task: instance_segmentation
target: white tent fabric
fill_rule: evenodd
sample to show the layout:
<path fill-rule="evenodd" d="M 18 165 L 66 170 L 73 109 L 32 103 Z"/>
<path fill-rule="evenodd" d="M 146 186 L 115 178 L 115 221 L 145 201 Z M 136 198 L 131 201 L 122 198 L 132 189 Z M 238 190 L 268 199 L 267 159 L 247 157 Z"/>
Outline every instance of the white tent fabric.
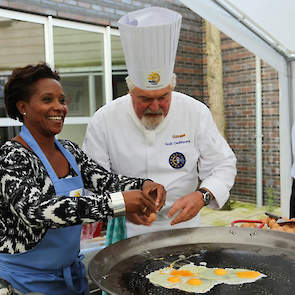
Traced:
<path fill-rule="evenodd" d="M 294 120 L 295 108 L 293 101 L 295 85 L 295 37 L 295 21 L 294 17 L 295 11 L 295 0 L 289 0 L 280 1 L 274 0 L 214 0 L 181 0 L 181 2 L 202 17 L 214 25 L 225 34 L 237 42 L 262 59 L 279 72 L 280 97 L 280 161 L 281 207 L 283 216 L 289 216 L 289 202 L 291 190 L 291 177 L 290 173 L 292 162 L 290 133 L 291 135 L 291 125 Z"/>

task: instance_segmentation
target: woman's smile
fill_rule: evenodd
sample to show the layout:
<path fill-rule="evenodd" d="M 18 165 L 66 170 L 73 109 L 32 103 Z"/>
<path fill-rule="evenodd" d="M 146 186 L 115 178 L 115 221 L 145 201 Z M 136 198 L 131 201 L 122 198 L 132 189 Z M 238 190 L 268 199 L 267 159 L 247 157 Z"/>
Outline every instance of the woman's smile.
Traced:
<path fill-rule="evenodd" d="M 31 97 L 30 102 L 21 102 L 22 113 L 25 113 L 24 120 L 25 125 L 35 134 L 42 134 L 48 136 L 54 136 L 62 131 L 64 120 L 68 110 L 66 102 L 64 93 L 60 83 L 56 80 L 48 78 L 44 78 L 39 80 L 33 85 L 34 93 Z"/>

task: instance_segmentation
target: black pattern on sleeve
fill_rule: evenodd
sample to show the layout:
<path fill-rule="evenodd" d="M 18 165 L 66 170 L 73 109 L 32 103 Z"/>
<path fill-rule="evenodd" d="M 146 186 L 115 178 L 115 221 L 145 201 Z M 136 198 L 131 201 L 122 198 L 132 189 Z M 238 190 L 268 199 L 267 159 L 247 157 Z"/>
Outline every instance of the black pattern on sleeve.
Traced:
<path fill-rule="evenodd" d="M 141 188 L 144 180 L 135 178 L 130 178 L 123 176 L 118 176 L 110 173 L 88 158 L 78 146 L 69 141 L 61 141 L 64 147 L 70 151 L 74 156 L 76 160 L 82 176 L 85 188 L 92 191 L 94 193 L 78 198 L 73 197 L 57 196 L 52 183 L 45 168 L 40 160 L 34 153 L 15 141 L 7 141 L 0 149 L 0 179 L 1 183 L 0 200 L 0 252 L 5 253 L 19 253 L 24 252 L 35 247 L 45 234 L 48 229 L 53 228 L 57 228 L 102 220 L 106 220 L 107 217 L 113 215 L 113 210 L 108 206 L 109 197 L 109 193 L 119 191 Z M 71 168 L 69 177 L 75 176 L 75 171 Z"/>

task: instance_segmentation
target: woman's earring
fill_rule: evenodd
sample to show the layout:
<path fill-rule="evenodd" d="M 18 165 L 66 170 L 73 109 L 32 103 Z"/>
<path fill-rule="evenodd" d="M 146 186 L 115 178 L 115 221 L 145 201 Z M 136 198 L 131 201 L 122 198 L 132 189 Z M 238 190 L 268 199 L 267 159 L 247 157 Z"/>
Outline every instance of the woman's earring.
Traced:
<path fill-rule="evenodd" d="M 24 111 L 23 116 L 26 116 L 26 113 Z"/>

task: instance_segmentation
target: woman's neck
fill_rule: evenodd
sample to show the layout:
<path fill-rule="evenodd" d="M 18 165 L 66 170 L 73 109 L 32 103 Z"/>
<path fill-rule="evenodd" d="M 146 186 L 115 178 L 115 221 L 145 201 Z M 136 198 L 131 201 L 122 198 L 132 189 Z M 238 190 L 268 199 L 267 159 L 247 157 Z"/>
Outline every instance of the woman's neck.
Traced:
<path fill-rule="evenodd" d="M 50 154 L 56 151 L 57 148 L 54 143 L 55 138 L 52 134 L 52 136 L 48 136 L 38 133 L 37 135 L 33 130 L 29 130 L 31 134 L 34 138 L 44 154 Z M 27 144 L 20 135 L 18 135 L 13 139 L 19 142 L 28 148 L 30 147 Z"/>

